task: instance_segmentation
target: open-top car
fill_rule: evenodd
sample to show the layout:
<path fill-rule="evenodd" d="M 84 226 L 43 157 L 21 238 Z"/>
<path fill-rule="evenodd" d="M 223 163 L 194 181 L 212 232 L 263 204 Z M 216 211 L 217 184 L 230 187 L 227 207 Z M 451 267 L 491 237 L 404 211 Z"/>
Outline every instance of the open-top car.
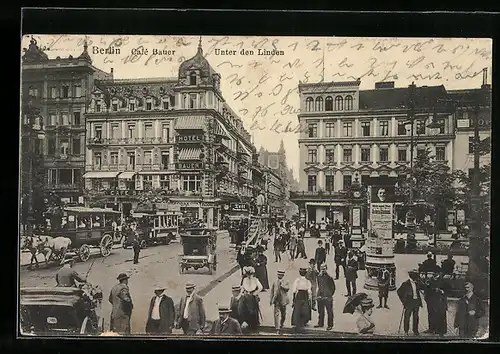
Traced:
<path fill-rule="evenodd" d="M 191 268 L 195 270 L 202 268 L 208 268 L 210 275 L 216 270 L 217 265 L 216 252 L 217 233 L 215 229 L 201 228 L 193 229 L 186 229 L 181 235 L 181 243 L 183 247 L 183 253 L 179 257 L 179 272 L 182 273 Z"/>

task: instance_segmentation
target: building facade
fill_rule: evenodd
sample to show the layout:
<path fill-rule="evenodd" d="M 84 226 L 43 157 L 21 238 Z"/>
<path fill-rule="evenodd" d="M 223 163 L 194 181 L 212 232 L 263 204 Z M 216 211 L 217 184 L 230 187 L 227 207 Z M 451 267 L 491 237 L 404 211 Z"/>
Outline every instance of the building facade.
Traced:
<path fill-rule="evenodd" d="M 225 101 L 220 90 L 220 75 L 215 72 L 203 55 L 201 42 L 196 55 L 180 65 L 177 78 L 122 80 L 97 80 L 87 117 L 88 144 L 86 160 L 87 166 L 85 177 L 86 188 L 89 199 L 98 200 L 127 214 L 136 209 L 148 192 L 154 199 L 163 196 L 161 201 L 179 206 L 186 217 L 203 220 L 210 226 L 216 226 L 221 218 L 220 206 L 229 202 L 249 200 L 254 196 L 252 173 L 253 157 L 256 151 L 242 122 Z"/>
<path fill-rule="evenodd" d="M 112 78 L 112 73 L 106 73 L 93 66 L 88 51 L 86 41 L 83 46 L 83 52 L 77 57 L 73 57 L 49 59 L 46 53 L 40 50 L 35 40 L 32 39 L 22 58 L 22 84 L 23 90 L 27 90 L 30 97 L 39 101 L 40 112 L 45 132 L 45 138 L 39 147 L 42 152 L 43 158 L 44 188 L 46 193 L 55 192 L 63 202 L 71 202 L 76 203 L 82 195 L 83 182 L 82 178 L 85 168 L 85 115 L 87 107 L 87 102 L 93 87 L 95 79 Z"/>
<path fill-rule="evenodd" d="M 302 132 L 299 139 L 300 155 L 299 182 L 300 190 L 291 194 L 291 198 L 299 207 L 302 220 L 318 222 L 329 219 L 342 221 L 350 219 L 350 201 L 348 192 L 354 180 L 359 181 L 363 187 L 374 185 L 395 185 L 398 179 L 406 177 L 400 173 L 409 165 L 412 140 L 414 156 L 429 148 L 439 161 L 453 168 L 453 155 L 455 139 L 454 122 L 452 114 L 440 118 L 441 128 L 432 130 L 426 127 L 432 121 L 433 109 L 439 99 L 446 99 L 447 95 L 444 86 L 422 87 L 415 88 L 414 101 L 418 111 L 415 116 L 414 125 L 408 124 L 408 100 L 410 96 L 410 88 L 394 88 L 394 82 L 377 83 L 374 90 L 359 90 L 360 81 L 299 84 L 299 92 L 301 112 L 298 116 L 300 125 L 308 127 L 307 131 Z M 366 206 L 362 211 L 362 225 L 366 228 L 367 213 Z M 413 138 L 410 136 L 413 127 Z"/>

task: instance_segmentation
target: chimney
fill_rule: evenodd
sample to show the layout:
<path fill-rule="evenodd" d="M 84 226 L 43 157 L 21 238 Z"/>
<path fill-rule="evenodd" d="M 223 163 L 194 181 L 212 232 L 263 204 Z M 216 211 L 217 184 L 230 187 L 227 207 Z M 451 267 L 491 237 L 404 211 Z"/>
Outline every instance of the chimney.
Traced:
<path fill-rule="evenodd" d="M 487 85 L 487 78 L 488 68 L 483 68 L 483 82 L 481 88 L 484 89 L 488 89 L 491 87 L 488 83 Z"/>
<path fill-rule="evenodd" d="M 393 89 L 394 87 L 395 82 L 393 81 L 389 81 L 385 82 L 376 82 L 375 85 L 375 89 Z"/>

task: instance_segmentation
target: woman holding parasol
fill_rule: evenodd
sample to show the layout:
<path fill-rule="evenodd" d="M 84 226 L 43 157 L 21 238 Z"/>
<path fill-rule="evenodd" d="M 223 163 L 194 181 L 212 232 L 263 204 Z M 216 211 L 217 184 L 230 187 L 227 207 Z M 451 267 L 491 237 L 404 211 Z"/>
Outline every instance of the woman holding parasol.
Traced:
<path fill-rule="evenodd" d="M 373 300 L 365 293 L 358 293 L 354 295 L 349 297 L 344 307 L 343 313 L 347 313 L 354 314 L 355 312 L 359 313 L 359 317 L 356 323 L 360 334 L 372 334 L 374 330 L 375 326 L 371 316 L 373 309 Z"/>

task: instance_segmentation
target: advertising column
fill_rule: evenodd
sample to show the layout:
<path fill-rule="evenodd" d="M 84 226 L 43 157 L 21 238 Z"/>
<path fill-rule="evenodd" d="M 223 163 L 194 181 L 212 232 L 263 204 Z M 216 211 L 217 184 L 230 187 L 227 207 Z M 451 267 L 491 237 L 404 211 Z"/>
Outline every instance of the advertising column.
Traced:
<path fill-rule="evenodd" d="M 394 203 L 388 202 L 391 198 L 387 195 L 387 188 L 372 186 L 370 191 L 370 195 L 373 191 L 376 195 L 372 195 L 370 206 L 369 230 L 366 242 L 366 269 L 365 288 L 371 290 L 376 290 L 378 287 L 378 278 L 384 268 L 391 273 L 390 290 L 396 290 L 396 269 L 393 250 L 394 245 L 393 230 L 393 213 Z"/>

